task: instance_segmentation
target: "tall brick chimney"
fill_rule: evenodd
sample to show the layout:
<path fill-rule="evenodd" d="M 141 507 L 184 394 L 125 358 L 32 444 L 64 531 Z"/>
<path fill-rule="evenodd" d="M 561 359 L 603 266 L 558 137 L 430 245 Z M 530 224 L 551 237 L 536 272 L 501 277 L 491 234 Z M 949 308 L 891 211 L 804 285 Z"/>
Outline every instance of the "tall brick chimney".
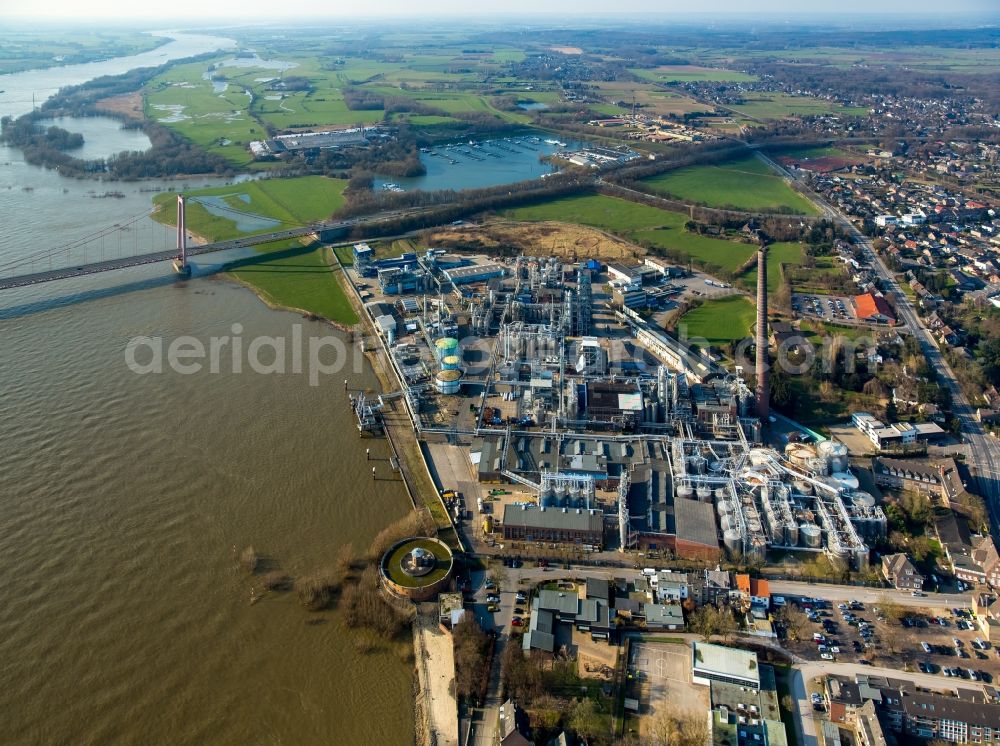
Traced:
<path fill-rule="evenodd" d="M 756 412 L 763 425 L 766 425 L 769 412 L 768 336 L 767 269 L 767 246 L 762 246 L 758 252 L 757 305 L 756 339 Z"/>

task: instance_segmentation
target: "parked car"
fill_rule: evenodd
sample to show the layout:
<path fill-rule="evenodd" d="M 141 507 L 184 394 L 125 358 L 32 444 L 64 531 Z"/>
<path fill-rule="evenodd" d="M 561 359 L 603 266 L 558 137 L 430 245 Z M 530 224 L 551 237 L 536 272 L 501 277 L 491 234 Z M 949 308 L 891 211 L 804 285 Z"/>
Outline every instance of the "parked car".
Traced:
<path fill-rule="evenodd" d="M 517 627 L 523 626 L 523 621 L 521 617 L 514 616 L 511 621 L 512 626 Z"/>
<path fill-rule="evenodd" d="M 834 661 L 834 656 L 829 653 L 821 653 L 820 658 L 824 660 L 830 661 Z"/>

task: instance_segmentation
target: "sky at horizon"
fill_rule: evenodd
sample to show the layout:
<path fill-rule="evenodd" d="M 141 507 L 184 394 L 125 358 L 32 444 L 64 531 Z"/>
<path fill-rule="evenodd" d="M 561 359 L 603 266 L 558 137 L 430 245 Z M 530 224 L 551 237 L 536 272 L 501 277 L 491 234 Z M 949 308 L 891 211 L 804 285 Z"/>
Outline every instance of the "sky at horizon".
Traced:
<path fill-rule="evenodd" d="M 289 20 L 320 17 L 339 18 L 405 17 L 534 16 L 557 16 L 563 13 L 575 21 L 588 14 L 608 16 L 620 12 L 597 0 L 547 0 L 543 3 L 530 0 L 507 0 L 502 3 L 473 0 L 425 0 L 417 6 L 408 0 L 383 0 L 377 4 L 333 2 L 326 0 L 297 0 L 294 4 L 282 6 L 270 0 L 213 0 L 210 4 L 200 0 L 171 0 L 168 13 L 163 10 L 165 6 L 109 0 L 48 0 L 44 3 L 28 3 L 21 0 L 0 0 L 0 19 L 23 20 L 34 18 L 55 22 L 73 19 L 107 20 L 117 22 L 150 19 L 199 20 L 223 20 L 233 23 L 248 23 L 270 19 Z M 715 0 L 708 9 L 703 7 L 693 10 L 689 0 L 634 0 L 622 18 L 639 15 L 678 16 L 702 15 L 706 17 L 758 13 L 786 13 L 797 17 L 822 14 L 991 15 L 1000 17 L 1000 2 L 996 0 L 950 0 L 945 6 L 938 0 L 810 0 L 791 10 L 788 0 Z"/>

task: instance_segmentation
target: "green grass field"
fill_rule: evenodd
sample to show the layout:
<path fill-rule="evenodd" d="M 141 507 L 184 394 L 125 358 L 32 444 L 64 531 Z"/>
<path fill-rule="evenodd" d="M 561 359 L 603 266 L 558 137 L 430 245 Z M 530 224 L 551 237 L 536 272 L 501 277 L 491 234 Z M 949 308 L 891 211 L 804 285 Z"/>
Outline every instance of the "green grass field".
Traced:
<path fill-rule="evenodd" d="M 223 197 L 227 205 L 244 212 L 279 221 L 283 226 L 294 227 L 327 218 L 344 204 L 343 192 L 347 181 L 318 176 L 308 176 L 285 179 L 265 179 L 232 185 L 195 190 L 187 193 L 188 197 Z M 187 224 L 190 231 L 211 241 L 224 240 L 277 229 L 273 226 L 247 232 L 239 231 L 235 220 L 213 214 L 196 202 L 189 201 L 186 210 Z M 176 225 L 175 192 L 157 194 L 153 199 L 156 210 L 154 219 L 168 225 Z"/>
<path fill-rule="evenodd" d="M 767 283 L 769 292 L 776 292 L 780 287 L 782 280 L 782 265 L 800 265 L 803 259 L 804 251 L 804 245 L 797 243 L 776 243 L 768 246 L 767 267 Z M 757 270 L 755 266 L 743 275 L 740 283 L 749 290 L 755 290 L 757 281 Z"/>
<path fill-rule="evenodd" d="M 357 324 L 359 319 L 342 286 L 334 274 L 330 249 L 319 244 L 302 245 L 297 239 L 269 244 L 258 249 L 261 256 L 239 262 L 228 270 L 241 281 L 251 286 L 270 304 L 308 312 L 346 326 Z"/>
<path fill-rule="evenodd" d="M 679 330 L 682 326 L 688 339 L 702 338 L 711 343 L 725 343 L 745 338 L 752 333 L 751 328 L 755 320 L 756 312 L 754 305 L 743 296 L 736 295 L 718 299 L 707 300 L 698 307 L 683 315 L 678 324 Z"/>
<path fill-rule="evenodd" d="M 685 230 L 686 215 L 601 195 L 562 198 L 506 212 L 511 219 L 526 221 L 558 221 L 593 226 L 663 251 L 675 251 L 687 257 L 733 272 L 745 263 L 755 250 L 755 245 L 698 235 Z"/>
<path fill-rule="evenodd" d="M 358 318 L 343 288 L 334 275 L 331 250 L 318 244 L 303 245 L 300 240 L 292 239 L 261 245 L 255 248 L 256 256 L 238 261 L 229 267 L 231 274 L 254 289 L 270 304 L 304 311 L 347 326 L 358 323 Z M 344 181 L 317 176 L 289 179 L 270 179 L 192 191 L 187 196 L 211 196 L 223 198 L 226 204 L 246 212 L 280 221 L 282 226 L 294 226 L 325 218 L 343 204 Z M 251 234 L 239 231 L 233 220 L 211 214 L 200 204 L 188 201 L 186 218 L 191 231 L 211 241 L 228 239 Z M 176 225 L 175 193 L 161 193 L 152 200 L 157 207 L 154 218 L 166 224 Z M 255 232 L 266 232 L 276 228 L 268 227 Z"/>
<path fill-rule="evenodd" d="M 719 165 L 695 166 L 673 171 L 645 180 L 646 184 L 656 191 L 681 200 L 718 208 L 727 208 L 758 212 L 791 212 L 797 214 L 816 214 L 817 210 L 808 199 L 798 193 L 756 156 L 749 156 Z"/>

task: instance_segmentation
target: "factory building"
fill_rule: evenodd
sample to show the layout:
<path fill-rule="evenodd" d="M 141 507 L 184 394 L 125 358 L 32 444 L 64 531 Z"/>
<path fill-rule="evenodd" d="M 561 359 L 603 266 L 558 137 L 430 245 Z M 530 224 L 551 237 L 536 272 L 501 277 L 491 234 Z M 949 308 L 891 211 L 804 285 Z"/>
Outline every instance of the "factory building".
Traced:
<path fill-rule="evenodd" d="M 455 285 L 483 282 L 496 277 L 502 277 L 506 271 L 502 266 L 490 263 L 486 264 L 458 267 L 446 269 L 442 270 L 442 274 L 451 282 Z"/>
<path fill-rule="evenodd" d="M 597 381 L 587 381 L 585 388 L 585 401 L 583 407 L 588 422 L 597 425 L 615 426 L 622 429 L 634 429 L 643 419 L 643 398 L 641 390 L 635 382 Z"/>
<path fill-rule="evenodd" d="M 596 547 L 603 547 L 603 515 L 599 510 L 574 508 L 548 508 L 531 505 L 506 505 L 504 511 L 502 522 L 502 531 L 505 541 L 527 541 L 564 542 Z"/>

